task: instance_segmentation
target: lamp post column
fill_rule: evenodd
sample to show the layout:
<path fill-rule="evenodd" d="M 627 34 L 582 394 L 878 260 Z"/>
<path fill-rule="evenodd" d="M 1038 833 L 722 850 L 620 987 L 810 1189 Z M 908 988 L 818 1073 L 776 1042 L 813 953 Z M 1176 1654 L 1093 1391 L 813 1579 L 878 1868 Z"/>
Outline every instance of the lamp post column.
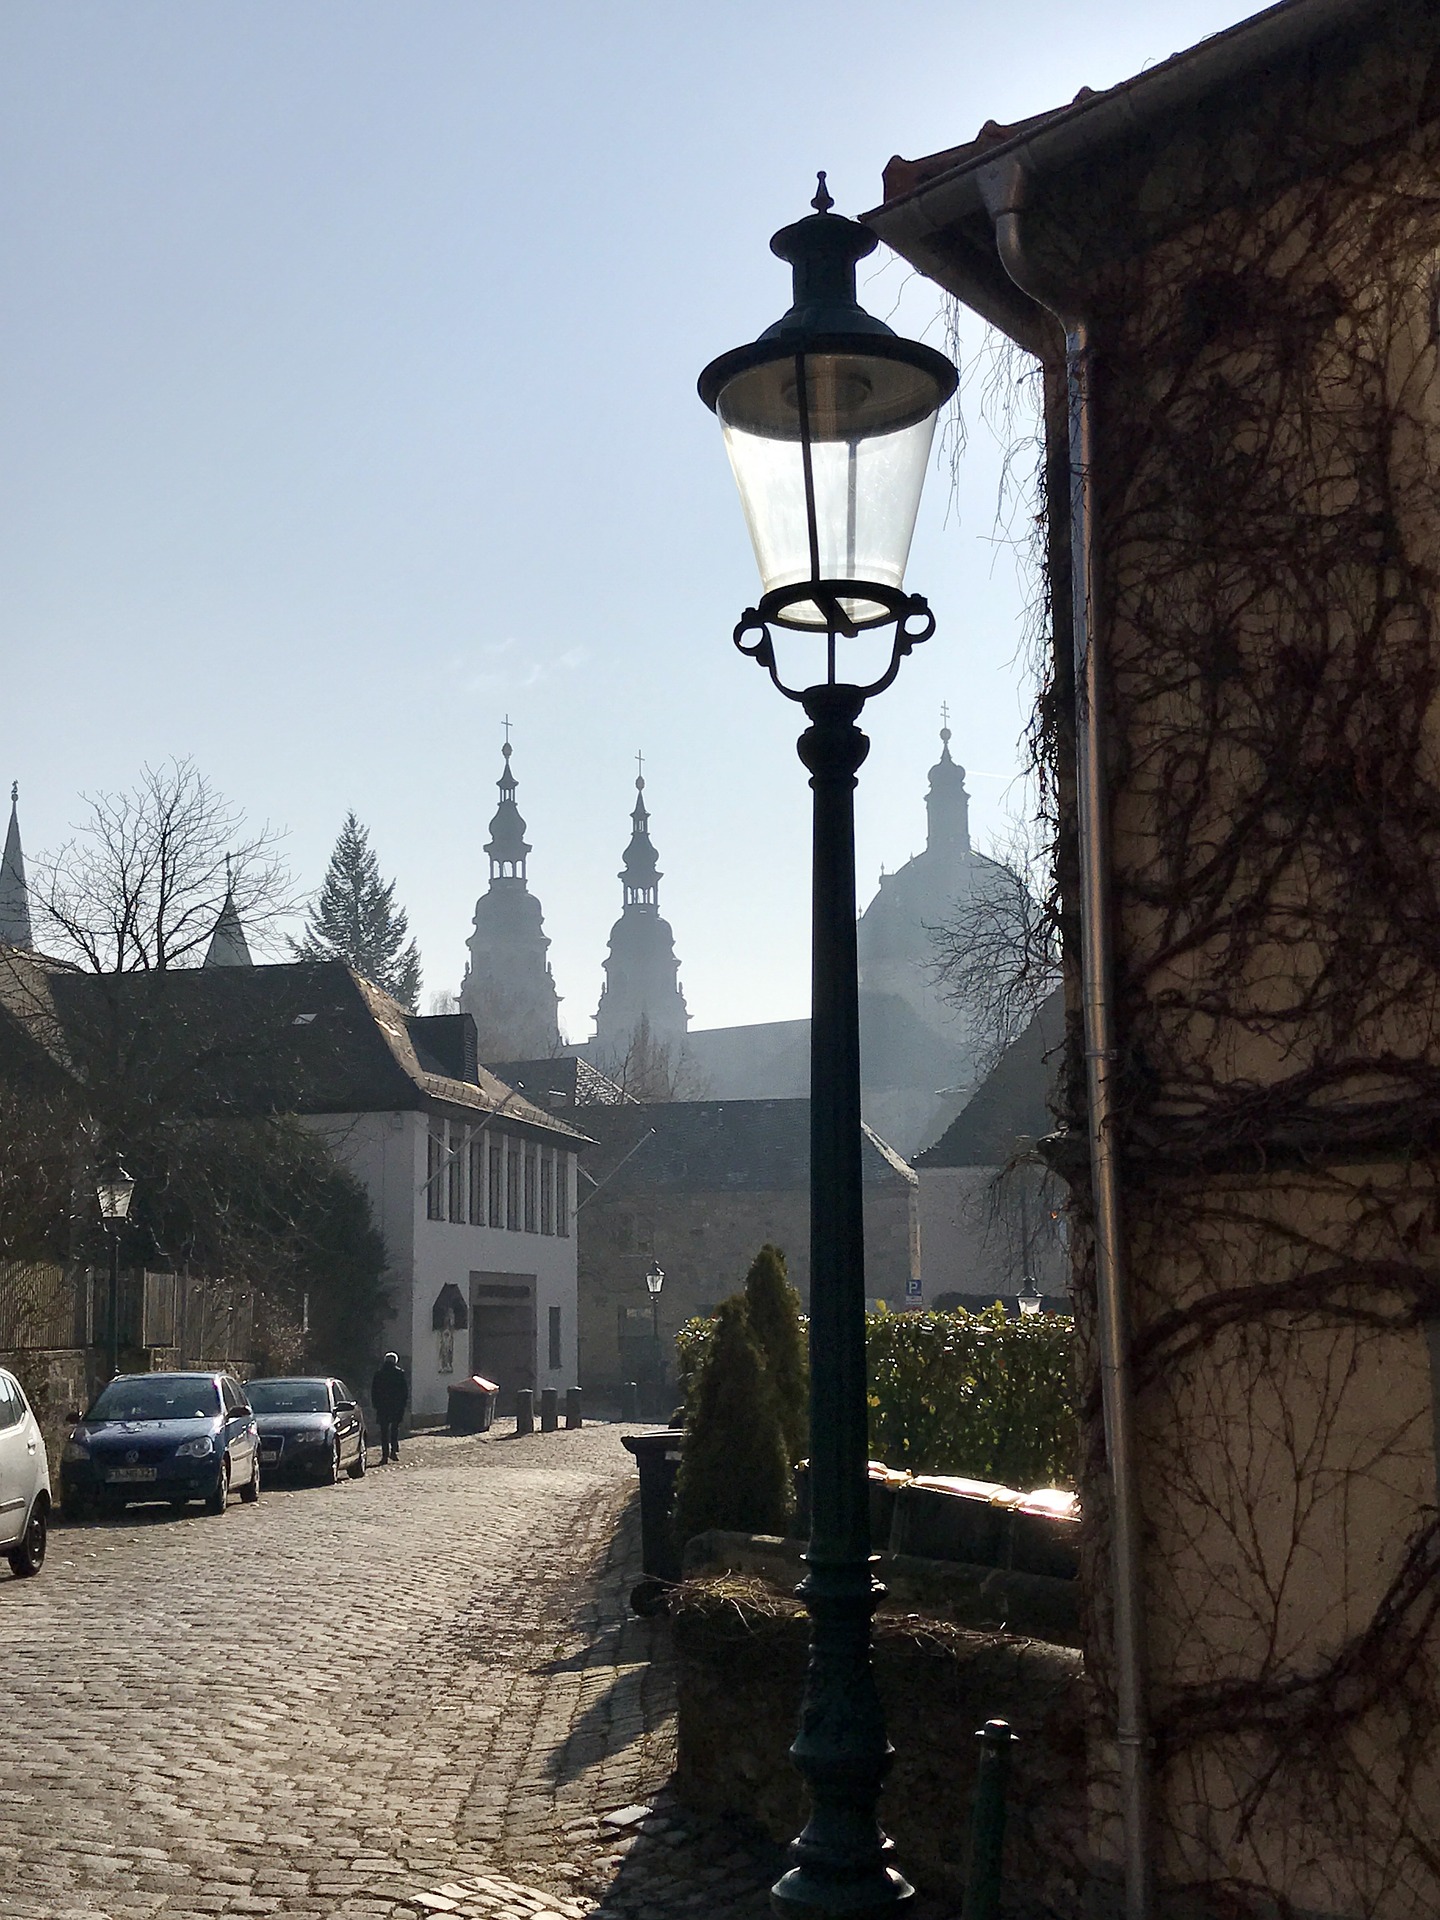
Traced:
<path fill-rule="evenodd" d="M 844 1914 L 851 1920 L 892 1911 L 912 1890 L 886 1862 L 890 1847 L 877 1822 L 877 1802 L 890 1752 L 871 1661 L 870 1622 L 880 1591 L 870 1569 L 858 984 L 855 914 L 854 788 L 870 743 L 855 724 L 866 696 L 854 686 L 825 685 L 807 691 L 802 700 L 811 724 L 797 745 L 814 793 L 813 857 L 811 1091 L 811 1535 L 802 1594 L 813 1624 L 799 1735 L 790 1752 L 810 1786 L 813 1814 L 790 1850 L 796 1864 L 773 1889 L 773 1903 L 781 1914 Z"/>
<path fill-rule="evenodd" d="M 118 1222 L 107 1222 L 107 1234 L 109 1257 L 108 1303 L 108 1327 L 110 1378 L 117 1377 L 119 1370 L 119 1249 Z"/>

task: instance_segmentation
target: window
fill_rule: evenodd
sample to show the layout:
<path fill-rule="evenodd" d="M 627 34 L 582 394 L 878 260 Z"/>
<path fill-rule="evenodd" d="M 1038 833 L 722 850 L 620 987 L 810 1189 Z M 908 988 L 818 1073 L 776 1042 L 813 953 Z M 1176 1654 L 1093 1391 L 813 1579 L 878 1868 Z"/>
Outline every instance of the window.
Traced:
<path fill-rule="evenodd" d="M 426 1210 L 428 1219 L 439 1220 L 444 1218 L 443 1170 L 445 1149 L 443 1123 L 432 1123 L 427 1142 L 427 1167 Z"/>
<path fill-rule="evenodd" d="M 570 1174 L 571 1156 L 564 1152 L 556 1152 L 556 1232 L 562 1237 L 570 1237 Z"/>
<path fill-rule="evenodd" d="M 489 1183 L 488 1188 L 488 1223 L 491 1228 L 502 1228 L 504 1224 L 503 1211 L 504 1185 L 504 1147 L 502 1138 L 497 1136 L 490 1139 L 488 1151 Z"/>
<path fill-rule="evenodd" d="M 506 1170 L 506 1226 L 508 1230 L 520 1231 L 522 1227 L 521 1189 L 522 1145 L 518 1140 L 507 1139 Z"/>
<path fill-rule="evenodd" d="M 18 1386 L 9 1375 L 0 1373 L 0 1430 L 8 1429 L 19 1423 L 23 1416 L 23 1404 L 20 1398 Z"/>
<path fill-rule="evenodd" d="M 475 1133 L 469 1142 L 469 1223 L 482 1226 L 485 1222 L 485 1189 L 484 1180 L 486 1143 L 482 1133 Z"/>
<path fill-rule="evenodd" d="M 527 1142 L 524 1146 L 524 1231 L 534 1233 L 538 1231 L 538 1167 L 539 1151 L 536 1145 Z"/>
<path fill-rule="evenodd" d="M 549 1351 L 548 1364 L 549 1370 L 556 1371 L 562 1367 L 561 1336 L 562 1323 L 561 1308 L 557 1305 L 551 1305 L 548 1310 L 548 1345 Z"/>
<path fill-rule="evenodd" d="M 450 1156 L 447 1167 L 448 1220 L 457 1224 L 463 1223 L 466 1218 L 464 1188 L 467 1156 L 464 1150 L 465 1130 L 460 1122 L 451 1122 L 449 1126 L 449 1142 Z"/>
<path fill-rule="evenodd" d="M 544 1149 L 541 1154 L 540 1171 L 540 1232 L 546 1236 L 554 1233 L 554 1153 L 549 1149 Z"/>

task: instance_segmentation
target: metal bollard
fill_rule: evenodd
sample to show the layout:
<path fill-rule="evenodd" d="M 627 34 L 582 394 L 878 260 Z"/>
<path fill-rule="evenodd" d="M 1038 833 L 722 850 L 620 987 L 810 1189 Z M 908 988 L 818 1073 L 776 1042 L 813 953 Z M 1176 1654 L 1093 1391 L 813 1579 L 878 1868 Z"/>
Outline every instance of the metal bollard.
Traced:
<path fill-rule="evenodd" d="M 517 1435 L 531 1434 L 534 1430 L 533 1390 L 529 1389 L 519 1389 L 516 1394 L 515 1429 Z"/>
<path fill-rule="evenodd" d="M 977 1774 L 961 1920 L 996 1920 L 1000 1901 L 1007 1786 L 1014 1735 L 1007 1721 L 991 1719 L 975 1736 L 981 1743 Z"/>
<path fill-rule="evenodd" d="M 553 1432 L 558 1430 L 558 1391 L 554 1388 L 541 1390 L 541 1411 L 540 1424 L 542 1432 Z"/>
<path fill-rule="evenodd" d="M 637 1424 L 639 1420 L 639 1383 L 634 1381 L 628 1381 L 622 1384 L 621 1392 L 620 1419 L 622 1423 Z"/>
<path fill-rule="evenodd" d="M 564 1424 L 567 1430 L 575 1430 L 583 1427 L 582 1399 L 582 1390 L 577 1387 L 567 1390 L 565 1400 Z"/>

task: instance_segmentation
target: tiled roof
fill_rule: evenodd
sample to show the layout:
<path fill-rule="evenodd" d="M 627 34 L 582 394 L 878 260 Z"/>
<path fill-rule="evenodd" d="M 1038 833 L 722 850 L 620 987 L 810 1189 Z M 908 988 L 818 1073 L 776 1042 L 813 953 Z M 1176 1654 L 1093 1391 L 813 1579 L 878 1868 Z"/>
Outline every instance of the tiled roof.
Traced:
<path fill-rule="evenodd" d="M 537 1104 L 548 1108 L 616 1104 L 628 1100 L 623 1089 L 613 1080 L 576 1054 L 565 1053 L 543 1058 L 488 1063 L 489 1069 L 509 1086 L 525 1091 Z"/>
<path fill-rule="evenodd" d="M 404 1012 L 390 997 L 339 962 L 304 962 L 246 968 L 182 969 L 145 973 L 91 974 L 40 962 L 54 1018 L 78 1069 L 123 1037 L 128 1074 L 149 1077 L 158 1094 L 194 1111 L 323 1113 L 423 1110 L 439 1106 L 506 1115 L 507 1122 L 579 1142 L 585 1135 L 529 1102 L 483 1068 L 472 1081 L 429 1069 L 418 1054 Z"/>
<path fill-rule="evenodd" d="M 1063 1037 L 1064 1016 L 1063 989 L 1056 989 L 1043 1003 L 1027 1027 L 1005 1051 L 940 1140 L 915 1158 L 916 1169 L 975 1166 L 998 1167 L 1009 1162 L 1018 1139 L 1038 1139 L 1054 1129 L 1047 1099 L 1056 1074 L 1055 1054 Z"/>
<path fill-rule="evenodd" d="M 644 1189 L 667 1188 L 709 1192 L 732 1190 L 783 1190 L 804 1187 L 809 1179 L 809 1100 L 788 1099 L 649 1103 L 586 1108 L 583 1125 L 597 1143 L 583 1162 L 588 1176 L 612 1195 Z M 865 1187 L 915 1185 L 916 1176 L 899 1155 L 868 1128 L 863 1128 L 862 1176 Z"/>

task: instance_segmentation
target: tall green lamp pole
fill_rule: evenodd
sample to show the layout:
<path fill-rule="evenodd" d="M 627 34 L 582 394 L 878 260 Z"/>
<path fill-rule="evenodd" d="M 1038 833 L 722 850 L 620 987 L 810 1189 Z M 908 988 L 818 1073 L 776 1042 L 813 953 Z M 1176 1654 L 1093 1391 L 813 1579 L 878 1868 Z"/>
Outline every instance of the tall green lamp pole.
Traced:
<path fill-rule="evenodd" d="M 935 630 L 926 601 L 904 591 L 904 572 L 938 416 L 959 378 L 943 354 L 896 334 L 856 303 L 855 268 L 878 244 L 867 227 L 834 214 L 822 172 L 811 215 L 775 234 L 770 247 L 793 268 L 793 306 L 754 342 L 720 356 L 700 375 L 699 393 L 720 421 L 761 574 L 763 596 L 740 620 L 733 638 L 810 720 L 797 745 L 813 790 L 811 1105 L 811 1532 L 802 1594 L 811 1617 L 811 1648 L 799 1734 L 791 1753 L 808 1781 L 813 1812 L 771 1897 L 780 1914 L 858 1920 L 890 1913 L 912 1890 L 888 1861 L 891 1845 L 877 1823 L 878 1796 L 890 1753 L 871 1662 L 871 1617 L 882 1590 L 872 1576 L 868 1505 L 858 981 L 855 925 L 854 788 L 869 742 L 855 724 L 866 700 L 892 684 L 903 657 Z M 839 675 L 840 643 L 876 670 L 869 680 Z M 798 662 L 798 672 L 783 672 L 776 643 Z"/>
<path fill-rule="evenodd" d="M 112 1378 L 119 1372 L 119 1237 L 129 1212 L 135 1184 L 120 1160 L 116 1159 L 96 1180 L 97 1197 L 108 1241 L 109 1261 L 108 1322 L 109 1371 Z"/>

